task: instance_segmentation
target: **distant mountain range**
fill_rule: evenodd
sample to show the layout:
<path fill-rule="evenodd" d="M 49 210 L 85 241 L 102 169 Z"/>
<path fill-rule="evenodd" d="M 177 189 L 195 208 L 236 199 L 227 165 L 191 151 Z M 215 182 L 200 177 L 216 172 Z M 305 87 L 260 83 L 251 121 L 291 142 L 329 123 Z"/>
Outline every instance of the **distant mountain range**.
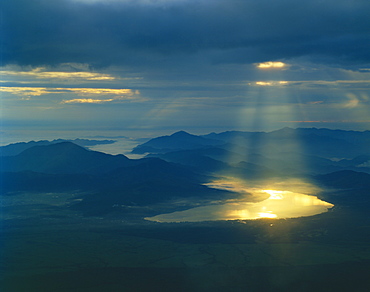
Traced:
<path fill-rule="evenodd" d="M 221 198 L 226 195 L 231 196 L 229 192 L 209 188 L 203 185 L 213 177 L 230 176 L 243 179 L 256 180 L 271 178 L 308 177 L 324 188 L 358 191 L 364 199 L 370 191 L 370 131 L 361 132 L 323 129 L 295 129 L 286 128 L 272 132 L 228 132 L 198 136 L 182 131 L 170 135 L 152 139 L 134 148 L 133 153 L 147 153 L 147 157 L 140 159 L 130 159 L 123 155 L 112 155 L 89 150 L 74 143 L 113 143 L 109 140 L 99 141 L 78 139 L 73 142 L 62 140 L 32 142 L 11 144 L 0 148 L 1 158 L 1 193 L 6 196 L 20 192 L 75 192 L 81 194 L 81 200 L 71 205 L 89 215 L 104 214 L 116 211 L 118 206 L 121 211 L 134 206 L 148 206 L 183 198 L 210 199 Z"/>
<path fill-rule="evenodd" d="M 136 154 L 153 153 L 164 153 L 172 151 L 199 149 L 211 146 L 215 146 L 229 150 L 240 148 L 250 152 L 260 152 L 262 150 L 273 155 L 278 155 L 285 152 L 300 152 L 306 155 L 311 154 L 326 158 L 353 158 L 360 155 L 366 154 L 370 154 L 370 131 L 352 131 L 306 128 L 290 129 L 292 128 L 284 128 L 280 130 L 269 132 L 251 132 L 233 131 L 223 132 L 218 134 L 214 133 L 200 136 L 193 135 L 183 131 L 177 132 L 169 136 L 165 136 L 152 139 L 134 148 L 132 152 Z"/>
<path fill-rule="evenodd" d="M 159 137 L 148 141 L 134 148 L 132 153 L 145 154 L 150 157 L 159 157 L 165 160 L 179 163 L 191 166 L 198 170 L 208 170 L 212 172 L 219 169 L 226 169 L 225 162 L 231 170 L 235 167 L 242 168 L 248 165 L 253 168 L 257 166 L 267 168 L 271 173 L 292 175 L 297 174 L 307 175 L 325 173 L 344 170 L 352 170 L 370 173 L 370 131 L 361 132 L 310 128 L 295 129 L 285 128 L 280 130 L 267 133 L 263 132 L 246 132 L 234 131 L 197 136 L 181 131 L 168 136 Z"/>

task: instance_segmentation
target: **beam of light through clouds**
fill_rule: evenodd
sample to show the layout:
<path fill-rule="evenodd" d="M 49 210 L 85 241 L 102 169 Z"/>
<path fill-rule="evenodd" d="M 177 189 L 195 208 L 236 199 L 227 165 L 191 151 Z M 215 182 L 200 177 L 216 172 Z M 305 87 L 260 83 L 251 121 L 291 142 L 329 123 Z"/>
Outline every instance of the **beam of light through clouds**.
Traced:
<path fill-rule="evenodd" d="M 246 130 L 273 130 L 287 126 L 310 126 L 365 130 L 369 128 L 370 59 L 368 54 L 370 43 L 370 3 L 364 0 L 354 1 L 337 0 L 321 1 L 253 1 L 225 0 L 206 1 L 182 0 L 171 1 L 163 0 L 65 0 L 47 1 L 5 0 L 2 7 L 3 13 L 0 78 L 2 105 L 2 118 L 10 129 L 30 127 L 34 124 L 63 125 L 68 118 L 73 125 L 111 129 L 144 128 L 164 132 L 184 129 L 200 133 L 233 129 Z M 88 112 L 92 119 L 90 123 L 83 122 Z"/>

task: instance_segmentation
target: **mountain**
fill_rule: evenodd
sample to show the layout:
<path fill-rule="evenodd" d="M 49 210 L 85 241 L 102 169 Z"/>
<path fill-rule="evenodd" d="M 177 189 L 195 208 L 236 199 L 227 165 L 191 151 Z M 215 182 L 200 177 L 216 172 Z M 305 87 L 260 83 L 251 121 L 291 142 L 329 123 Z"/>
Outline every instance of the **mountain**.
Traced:
<path fill-rule="evenodd" d="M 132 151 L 133 154 L 158 153 L 164 153 L 174 151 L 189 149 L 201 148 L 206 146 L 210 146 L 223 144 L 223 142 L 218 140 L 208 139 L 203 137 L 190 134 L 184 131 L 180 131 L 168 136 L 164 136 L 155 138 L 135 147 Z"/>
<path fill-rule="evenodd" d="M 180 198 L 218 198 L 228 192 L 208 188 L 202 184 L 208 182 L 208 178 L 193 171 L 183 165 L 167 162 L 158 158 L 145 158 L 134 160 L 128 158 L 123 155 L 111 155 L 85 149 L 70 142 L 64 142 L 43 146 L 34 146 L 15 156 L 6 156 L 2 158 L 0 179 L 1 183 L 0 190 L 3 195 L 15 194 L 19 192 L 75 192 L 80 195 L 81 201 L 72 203 L 72 208 L 79 210 L 89 215 L 106 214 L 118 210 L 117 206 L 146 206 Z"/>
<path fill-rule="evenodd" d="M 240 141 L 244 139 L 246 140 L 253 139 L 257 139 L 266 135 L 268 133 L 264 132 L 256 132 L 236 131 L 224 131 L 226 132 L 216 133 L 212 132 L 212 133 L 200 136 L 209 139 L 218 140 L 223 141 L 227 143 L 237 143 L 236 140 Z"/>
<path fill-rule="evenodd" d="M 235 166 L 236 167 L 231 168 L 227 171 L 225 171 L 225 175 L 239 178 L 248 180 L 249 179 L 255 180 L 266 179 L 274 177 L 282 177 L 287 175 L 287 173 L 285 172 L 274 170 L 267 167 L 256 164 L 243 161 L 239 163 Z"/>
<path fill-rule="evenodd" d="M 157 156 L 165 160 L 179 163 L 196 168 L 198 171 L 213 172 L 241 162 L 251 163 L 269 169 L 268 173 L 283 173 L 291 175 L 306 175 L 323 174 L 347 169 L 370 173 L 369 160 L 370 131 L 350 131 L 308 128 L 293 129 L 288 127 L 270 132 L 252 132 L 230 131 L 199 136 L 189 134 L 185 132 L 178 132 L 168 136 L 155 138 L 136 147 L 132 152 L 139 153 L 147 152 L 149 156 Z"/>
<path fill-rule="evenodd" d="M 144 162 L 134 166 L 128 167 L 123 167 L 110 172 L 100 179 L 105 179 L 108 183 L 96 192 L 85 196 L 82 202 L 77 203 L 74 208 L 89 214 L 101 214 L 122 209 L 131 208 L 127 206 L 144 206 L 182 199 L 219 199 L 229 192 L 208 188 L 202 184 L 205 178 L 198 175 L 186 168 L 172 163 L 169 163 L 157 158 L 147 158 Z"/>
<path fill-rule="evenodd" d="M 338 161 L 338 165 L 342 166 L 343 167 L 357 167 L 365 169 L 365 170 L 370 168 L 370 155 L 359 155 L 361 156 L 357 156 L 352 159 L 345 159 Z"/>
<path fill-rule="evenodd" d="M 352 143 L 356 145 L 361 145 L 363 146 L 370 145 L 370 131 L 354 131 L 340 130 L 336 130 L 321 128 L 320 129 L 314 128 L 298 128 L 294 130 L 296 131 L 302 135 L 307 135 L 314 134 L 318 136 L 323 136 L 337 139 L 341 139 Z M 363 147 L 362 151 L 366 151 L 368 149 L 364 148 Z"/>
<path fill-rule="evenodd" d="M 151 154 L 146 157 L 158 157 L 166 161 L 176 163 L 190 167 L 196 171 L 209 174 L 222 170 L 226 168 L 230 168 L 228 164 L 219 160 L 214 159 L 204 154 L 204 150 L 196 149 L 194 150 L 184 150 L 169 152 L 161 154 Z"/>
<path fill-rule="evenodd" d="M 265 155 L 277 155 L 284 152 L 298 152 L 304 155 L 313 155 L 325 158 L 353 158 L 360 155 L 369 154 L 370 150 L 368 146 L 370 145 L 370 131 L 353 131 L 335 130 L 311 128 L 300 128 L 294 129 L 286 127 L 282 129 L 270 132 L 251 132 L 233 131 L 223 132 L 218 134 L 212 133 L 201 137 L 217 140 L 247 148 L 251 151 Z"/>
<path fill-rule="evenodd" d="M 116 156 L 94 151 L 90 151 L 82 147 L 70 142 L 63 142 L 42 146 L 36 146 L 29 148 L 15 156 L 8 156 L 2 157 L 1 171 L 11 172 L 24 171 L 30 171 L 48 173 L 62 173 L 66 174 L 77 173 L 102 173 L 129 163 L 131 162 L 125 155 L 116 155 Z"/>
<path fill-rule="evenodd" d="M 317 176 L 314 179 L 315 183 L 320 186 L 323 190 L 320 195 L 324 200 L 332 203 L 338 207 L 347 209 L 347 212 L 356 212 L 356 216 L 360 211 L 368 217 L 368 211 L 370 207 L 370 174 L 348 170 L 340 171 Z"/>
<path fill-rule="evenodd" d="M 101 140 L 79 139 L 69 140 L 61 139 L 55 139 L 57 140 L 50 141 L 46 140 L 34 141 L 14 143 L 4 146 L 0 146 L 0 156 L 12 156 L 17 155 L 24 151 L 25 150 L 35 146 L 43 146 L 64 142 L 71 142 L 75 144 L 80 146 L 85 147 L 93 146 L 103 144 L 111 144 L 117 142 L 114 140 Z"/>
<path fill-rule="evenodd" d="M 348 170 L 340 171 L 322 175 L 316 176 L 316 180 L 327 187 L 331 187 L 345 189 L 360 189 L 365 188 L 370 189 L 370 174 L 366 173 Z M 370 198 L 370 193 L 369 196 Z"/>
<path fill-rule="evenodd" d="M 102 178 L 86 174 L 55 174 L 41 173 L 30 171 L 23 171 L 19 172 L 0 172 L 0 194 L 7 195 L 15 194 L 19 192 L 27 192 L 31 193 L 38 192 L 56 193 L 61 192 L 88 192 L 94 192 L 99 189 L 105 184 Z"/>
<path fill-rule="evenodd" d="M 22 152 L 27 149 L 36 146 L 40 146 L 49 145 L 52 143 L 51 142 L 46 140 L 43 140 L 39 141 L 33 141 L 25 142 L 13 143 L 5 146 L 1 146 L 0 149 L 0 156 L 12 156 L 20 154 Z"/>
<path fill-rule="evenodd" d="M 178 151 L 156 154 L 149 154 L 145 157 L 158 157 L 166 161 L 177 163 L 191 167 L 196 171 L 210 174 L 217 173 L 220 175 L 223 173 L 232 172 L 236 173 L 236 169 L 232 168 L 239 168 L 239 173 L 251 173 L 248 171 L 240 171 L 240 169 L 245 167 L 257 169 L 257 166 L 260 170 L 253 172 L 254 176 L 258 173 L 264 173 L 263 177 L 269 174 L 275 176 L 297 175 L 299 176 L 303 175 L 322 174 L 347 169 L 328 159 L 310 155 L 301 155 L 298 153 L 281 153 L 273 157 L 269 157 L 253 153 L 242 155 L 237 153 L 233 153 L 224 149 L 206 148 L 204 149 L 198 149 Z M 352 169 L 359 170 L 359 167 L 349 167 Z"/>
<path fill-rule="evenodd" d="M 168 203 L 172 211 L 176 206 L 169 203 L 178 200 L 190 202 L 201 200 L 221 198 L 226 195 L 230 197 L 230 193 L 209 188 L 203 185 L 213 177 L 230 176 L 247 180 L 284 179 L 288 177 L 308 177 L 324 189 L 323 194 L 328 201 L 348 206 L 354 200 L 361 202 L 369 202 L 370 179 L 369 166 L 370 156 L 367 141 L 368 132 L 352 132 L 321 129 L 295 129 L 286 128 L 272 132 L 228 132 L 198 136 L 182 131 L 170 135 L 151 139 L 132 150 L 137 153 L 150 152 L 145 158 L 134 160 L 122 155 L 112 155 L 90 150 L 70 142 L 50 143 L 28 147 L 33 143 L 27 143 L 27 149 L 14 156 L 1 156 L 1 194 L 15 194 L 19 192 L 74 192 L 80 195 L 81 201 L 71 203 L 72 207 L 88 215 L 106 214 L 112 212 L 134 212 L 136 207 L 149 211 L 159 204 Z"/>

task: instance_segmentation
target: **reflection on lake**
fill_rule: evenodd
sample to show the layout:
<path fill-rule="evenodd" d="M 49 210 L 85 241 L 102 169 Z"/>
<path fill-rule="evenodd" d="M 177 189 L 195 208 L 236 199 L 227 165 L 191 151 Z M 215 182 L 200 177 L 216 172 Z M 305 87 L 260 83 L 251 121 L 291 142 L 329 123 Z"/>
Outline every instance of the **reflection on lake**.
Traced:
<path fill-rule="evenodd" d="M 145 218 L 147 220 L 159 222 L 193 222 L 223 220 L 243 220 L 263 218 L 291 218 L 316 215 L 325 212 L 334 205 L 319 199 L 315 196 L 311 196 L 306 194 L 284 190 L 253 188 L 249 188 L 236 181 L 226 181 L 224 180 L 208 184 L 209 187 L 226 190 L 239 193 L 244 194 L 239 200 L 228 200 L 222 203 L 208 205 L 171 213 L 158 215 L 153 217 Z M 256 198 L 262 198 L 262 200 L 255 202 Z"/>

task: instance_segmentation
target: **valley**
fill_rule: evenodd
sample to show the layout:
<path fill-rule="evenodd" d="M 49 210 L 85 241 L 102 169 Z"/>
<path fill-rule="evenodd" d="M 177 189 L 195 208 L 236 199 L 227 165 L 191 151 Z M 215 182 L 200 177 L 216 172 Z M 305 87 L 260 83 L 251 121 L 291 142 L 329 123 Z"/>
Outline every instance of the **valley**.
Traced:
<path fill-rule="evenodd" d="M 370 220 L 368 213 L 370 202 L 369 174 L 366 167 L 358 166 L 350 161 L 365 163 L 367 151 L 353 152 L 339 162 L 318 156 L 314 159 L 316 166 L 297 173 L 293 171 L 300 155 L 280 149 L 280 158 L 271 156 L 268 151 L 253 154 L 232 145 L 234 155 L 222 148 L 204 148 L 205 138 L 194 137 L 186 133 L 180 133 L 169 139 L 185 139 L 189 142 L 165 143 L 176 148 L 162 155 L 155 151 L 140 159 L 130 159 L 122 155 L 112 155 L 91 151 L 68 142 L 32 147 L 17 155 L 3 157 L 0 228 L 1 262 L 0 288 L 6 292 L 75 291 L 114 291 L 123 287 L 129 291 L 168 291 L 181 287 L 179 291 L 240 291 L 248 287 L 252 291 L 343 291 L 347 290 L 366 291 L 370 288 L 367 272 L 370 268 Z M 269 197 L 275 202 L 293 192 L 314 196 L 309 201 L 326 205 L 326 211 L 320 214 L 295 218 L 263 216 L 252 220 L 243 217 L 203 219 L 196 222 L 162 223 L 144 219 L 176 212 L 183 212 L 225 202 L 232 205 L 238 202 L 261 204 Z M 287 159 L 280 169 L 290 169 L 295 175 L 280 171 L 274 166 L 280 159 Z M 234 183 L 223 181 L 225 173 L 233 175 Z M 335 172 L 316 171 L 320 165 L 328 167 Z M 272 215 L 272 211 L 265 206 L 265 213 Z M 179 145 L 191 149 L 178 149 Z M 264 169 L 263 161 L 270 165 Z M 300 201 L 308 203 L 305 196 Z"/>

